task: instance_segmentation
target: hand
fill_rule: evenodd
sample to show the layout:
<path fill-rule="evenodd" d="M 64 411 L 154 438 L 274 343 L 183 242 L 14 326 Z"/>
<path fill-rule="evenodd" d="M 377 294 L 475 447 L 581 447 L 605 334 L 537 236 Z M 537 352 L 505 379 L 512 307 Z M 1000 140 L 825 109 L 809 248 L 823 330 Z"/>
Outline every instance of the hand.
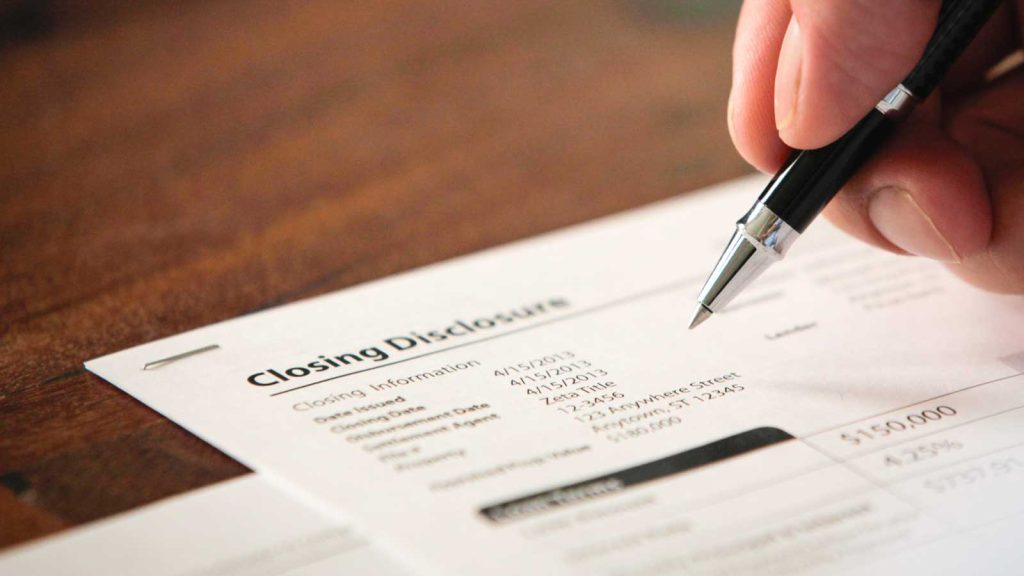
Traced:
<path fill-rule="evenodd" d="M 942 261 L 959 276 L 976 285 L 994 291 L 1024 293 L 1024 65 L 992 78 L 991 69 L 1019 50 L 1024 32 L 1024 0 L 1007 0 L 948 74 L 942 86 L 906 120 L 880 152 L 859 171 L 827 208 L 826 215 L 841 228 L 864 241 L 895 252 L 913 254 Z M 730 134 L 742 157 L 764 172 L 775 172 L 789 154 L 789 148 L 812 149 L 829 144 L 850 128 L 911 71 L 935 27 L 940 0 L 746 0 L 741 12 L 734 49 L 733 83 L 728 112 Z"/>

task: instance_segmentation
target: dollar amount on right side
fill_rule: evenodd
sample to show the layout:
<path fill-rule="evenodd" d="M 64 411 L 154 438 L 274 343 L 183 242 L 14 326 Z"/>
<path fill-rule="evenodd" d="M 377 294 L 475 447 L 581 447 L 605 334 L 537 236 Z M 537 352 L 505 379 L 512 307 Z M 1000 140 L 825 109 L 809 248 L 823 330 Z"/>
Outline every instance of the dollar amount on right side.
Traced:
<path fill-rule="evenodd" d="M 856 428 L 846 430 L 840 433 L 840 438 L 849 445 L 856 446 L 924 427 L 932 423 L 955 417 L 957 413 L 956 409 L 948 405 L 942 405 L 931 408 L 912 412 L 882 421 L 873 422 Z"/>

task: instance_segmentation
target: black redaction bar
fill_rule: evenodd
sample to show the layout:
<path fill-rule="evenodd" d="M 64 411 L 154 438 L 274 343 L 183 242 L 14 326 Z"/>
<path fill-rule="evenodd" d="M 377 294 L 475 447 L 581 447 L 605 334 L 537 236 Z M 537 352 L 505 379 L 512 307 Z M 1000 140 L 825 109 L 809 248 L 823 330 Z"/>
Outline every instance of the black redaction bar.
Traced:
<path fill-rule="evenodd" d="M 597 477 L 481 508 L 480 513 L 493 522 L 506 522 L 541 513 L 568 505 L 589 501 L 608 495 L 619 493 L 630 487 L 689 471 L 795 438 L 788 433 L 775 427 L 760 427 L 656 460 Z"/>

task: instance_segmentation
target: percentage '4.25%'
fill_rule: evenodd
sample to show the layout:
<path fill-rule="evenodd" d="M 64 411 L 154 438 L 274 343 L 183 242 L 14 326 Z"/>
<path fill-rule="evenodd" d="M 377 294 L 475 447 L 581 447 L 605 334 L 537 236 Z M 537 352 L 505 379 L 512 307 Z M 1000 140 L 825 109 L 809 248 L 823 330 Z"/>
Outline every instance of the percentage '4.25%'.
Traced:
<path fill-rule="evenodd" d="M 888 467 L 903 467 L 930 460 L 948 453 L 955 452 L 963 448 L 962 443 L 952 440 L 944 439 L 905 448 L 884 454 L 884 464 Z"/>

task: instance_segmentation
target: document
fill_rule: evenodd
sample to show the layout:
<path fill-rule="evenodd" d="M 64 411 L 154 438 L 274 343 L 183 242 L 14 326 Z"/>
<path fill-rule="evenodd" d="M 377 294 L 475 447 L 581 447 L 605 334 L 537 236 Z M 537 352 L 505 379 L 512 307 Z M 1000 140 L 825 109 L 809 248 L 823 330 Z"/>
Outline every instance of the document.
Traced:
<path fill-rule="evenodd" d="M 251 474 L 165 500 L 0 553 L 0 574 L 62 576 L 66 575 L 151 576 L 333 576 L 339 574 L 355 576 L 398 576 L 409 574 L 347 526 L 301 503 L 262 477 Z"/>
<path fill-rule="evenodd" d="M 322 509 L 351 517 L 387 549 L 425 574 L 853 574 L 884 570 L 908 574 L 1021 573 L 1024 560 L 1024 298 L 985 294 L 954 279 L 933 262 L 881 253 L 818 222 L 775 268 L 730 307 L 692 332 L 686 327 L 696 294 L 731 232 L 730 225 L 766 183 L 757 176 L 542 236 L 156 341 L 86 363 L 86 367 L 259 472 L 269 474 Z"/>

